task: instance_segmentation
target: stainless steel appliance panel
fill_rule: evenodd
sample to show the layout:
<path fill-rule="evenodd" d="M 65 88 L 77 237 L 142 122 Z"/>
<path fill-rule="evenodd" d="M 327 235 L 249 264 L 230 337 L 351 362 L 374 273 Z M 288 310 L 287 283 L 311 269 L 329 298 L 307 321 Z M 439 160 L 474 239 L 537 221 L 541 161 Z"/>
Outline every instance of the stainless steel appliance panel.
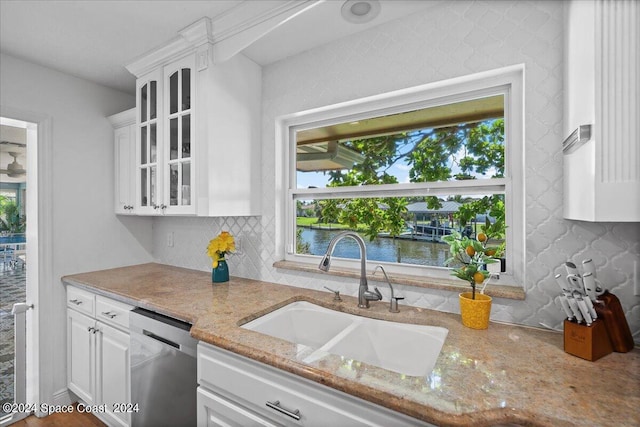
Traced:
<path fill-rule="evenodd" d="M 196 405 L 197 375 L 196 352 L 197 341 L 189 335 L 190 324 L 137 307 L 130 314 L 131 348 L 130 352 L 131 372 L 131 391 L 132 403 L 137 403 L 140 411 L 132 413 L 132 427 L 196 426 Z"/>

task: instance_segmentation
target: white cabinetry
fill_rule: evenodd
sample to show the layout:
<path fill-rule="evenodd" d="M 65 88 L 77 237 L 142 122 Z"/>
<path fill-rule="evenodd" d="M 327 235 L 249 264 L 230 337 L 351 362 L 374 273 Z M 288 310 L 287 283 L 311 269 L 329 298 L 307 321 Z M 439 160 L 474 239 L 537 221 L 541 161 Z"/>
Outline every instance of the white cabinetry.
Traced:
<path fill-rule="evenodd" d="M 67 382 L 69 389 L 88 405 L 104 405 L 105 412 L 95 414 L 110 425 L 125 426 L 130 425 L 130 415 L 125 412 L 113 412 L 121 407 L 113 405 L 130 403 L 130 386 L 128 316 L 130 306 L 92 293 L 82 289 L 67 287 Z"/>
<path fill-rule="evenodd" d="M 427 426 L 428 424 L 370 403 L 363 400 L 271 367 L 204 343 L 198 343 L 198 426 L 243 426 L 248 425 L 283 426 Z"/>
<path fill-rule="evenodd" d="M 162 154 L 163 164 L 162 168 L 163 180 L 163 202 L 166 206 L 166 213 L 185 214 L 195 214 L 195 206 L 193 199 L 194 188 L 193 184 L 194 164 L 192 148 L 192 138 L 194 126 L 194 117 L 197 111 L 195 107 L 195 94 L 193 77 L 195 73 L 195 56 L 191 54 L 164 67 L 164 103 L 165 118 L 164 148 Z"/>
<path fill-rule="evenodd" d="M 161 70 L 155 70 L 136 80 L 136 103 L 135 150 L 135 204 L 137 212 L 142 215 L 150 215 L 157 214 L 159 209 L 161 210 L 160 191 L 161 178 L 159 176 L 161 169 L 160 165 L 158 141 L 163 129 L 163 121 L 158 117 L 161 117 L 162 81 L 162 75 Z"/>
<path fill-rule="evenodd" d="M 67 368 L 67 379 L 69 389 L 78 395 L 78 397 L 87 403 L 92 404 L 96 401 L 94 380 L 95 376 L 95 339 L 93 333 L 95 326 L 95 320 L 72 309 L 67 309 L 67 339 L 68 343 L 67 350 L 67 357 L 68 361 Z"/>
<path fill-rule="evenodd" d="M 134 108 L 108 117 L 114 128 L 114 198 L 115 214 L 132 214 L 136 213 L 135 208 L 135 135 L 136 109 Z"/>
<path fill-rule="evenodd" d="M 211 23 L 207 17 L 178 32 L 180 36 L 126 67 L 137 77 L 136 182 L 136 208 L 141 215 L 247 216 L 260 214 L 261 184 L 260 122 L 261 118 L 261 67 L 239 53 L 223 62 L 215 62 L 211 31 Z"/>
<path fill-rule="evenodd" d="M 582 125 L 591 125 L 591 135 L 564 152 L 564 218 L 591 221 L 640 222 L 640 136 L 640 98 L 638 94 L 640 84 L 640 3 L 633 1 L 597 1 L 567 1 L 565 15 L 565 87 L 564 136 L 568 136 Z"/>

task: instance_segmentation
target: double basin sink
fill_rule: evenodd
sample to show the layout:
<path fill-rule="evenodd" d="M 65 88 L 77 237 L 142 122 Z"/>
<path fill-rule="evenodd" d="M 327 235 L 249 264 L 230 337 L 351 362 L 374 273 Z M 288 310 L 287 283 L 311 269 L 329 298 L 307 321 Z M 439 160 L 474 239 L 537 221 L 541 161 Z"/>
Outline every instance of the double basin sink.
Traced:
<path fill-rule="evenodd" d="M 241 327 L 309 347 L 313 350 L 303 361 L 310 362 L 331 354 L 362 362 L 409 376 L 426 376 L 432 371 L 449 330 L 441 327 L 393 322 L 368 318 L 332 310 L 304 301 L 297 301 L 280 308 L 241 326 Z"/>

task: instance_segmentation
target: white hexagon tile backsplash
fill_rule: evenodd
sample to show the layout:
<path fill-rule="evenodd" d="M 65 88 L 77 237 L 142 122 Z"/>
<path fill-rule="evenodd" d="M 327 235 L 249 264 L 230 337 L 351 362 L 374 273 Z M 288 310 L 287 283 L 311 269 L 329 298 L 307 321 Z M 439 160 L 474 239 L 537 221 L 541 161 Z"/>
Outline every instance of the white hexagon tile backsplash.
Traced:
<path fill-rule="evenodd" d="M 597 274 L 606 287 L 620 298 L 636 340 L 640 330 L 640 296 L 634 296 L 634 278 L 640 281 L 640 223 L 590 223 L 564 220 L 562 216 L 563 186 L 562 142 L 563 98 L 563 6 L 561 1 L 457 1 L 436 3 L 424 11 L 333 42 L 267 66 L 263 68 L 263 145 L 262 149 L 263 215 L 259 217 L 223 218 L 154 218 L 154 256 L 159 262 L 207 271 L 211 268 L 205 250 L 208 240 L 224 229 L 241 236 L 243 254 L 229 257 L 231 272 L 239 276 L 321 290 L 324 285 L 340 289 L 343 294 L 357 295 L 357 286 L 353 280 L 324 275 L 275 269 L 275 189 L 274 120 L 281 115 L 453 77 L 521 63 L 525 63 L 525 136 L 526 230 L 526 299 L 522 301 L 495 299 L 491 319 L 539 327 L 540 322 L 555 328 L 560 328 L 563 317 L 561 309 L 554 300 L 560 294 L 553 276 L 568 259 L 579 265 L 582 260 L 592 257 L 598 269 Z M 407 304 L 459 313 L 457 293 L 399 286 Z M 172 231 L 175 236 L 174 247 L 166 247 L 166 233 Z"/>

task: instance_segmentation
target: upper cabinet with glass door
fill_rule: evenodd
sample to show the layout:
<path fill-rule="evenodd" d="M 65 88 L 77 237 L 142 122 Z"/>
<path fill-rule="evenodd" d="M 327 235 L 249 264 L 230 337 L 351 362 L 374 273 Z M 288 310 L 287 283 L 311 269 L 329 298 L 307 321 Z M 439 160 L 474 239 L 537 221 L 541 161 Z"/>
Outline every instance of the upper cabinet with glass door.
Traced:
<path fill-rule="evenodd" d="M 162 79 L 162 74 L 160 70 L 149 73 L 137 81 L 136 107 L 137 111 L 136 155 L 136 212 L 141 215 L 152 215 L 161 213 L 163 209 L 162 201 L 160 200 L 162 179 L 159 155 L 159 141 L 162 134 L 163 124 L 161 119 Z"/>
<path fill-rule="evenodd" d="M 216 62 L 211 22 L 207 17 L 180 31 L 179 36 L 126 67 L 137 79 L 137 114 L 136 213 L 142 215 L 252 216 L 260 214 L 261 190 L 261 67 L 240 53 Z"/>
<path fill-rule="evenodd" d="M 165 91 L 166 129 L 164 154 L 163 171 L 166 175 L 163 198 L 166 205 L 166 213 L 192 214 L 196 212 L 193 202 L 193 188 L 192 133 L 194 118 L 194 86 L 192 79 L 195 67 L 195 56 L 191 55 L 164 68 Z"/>

